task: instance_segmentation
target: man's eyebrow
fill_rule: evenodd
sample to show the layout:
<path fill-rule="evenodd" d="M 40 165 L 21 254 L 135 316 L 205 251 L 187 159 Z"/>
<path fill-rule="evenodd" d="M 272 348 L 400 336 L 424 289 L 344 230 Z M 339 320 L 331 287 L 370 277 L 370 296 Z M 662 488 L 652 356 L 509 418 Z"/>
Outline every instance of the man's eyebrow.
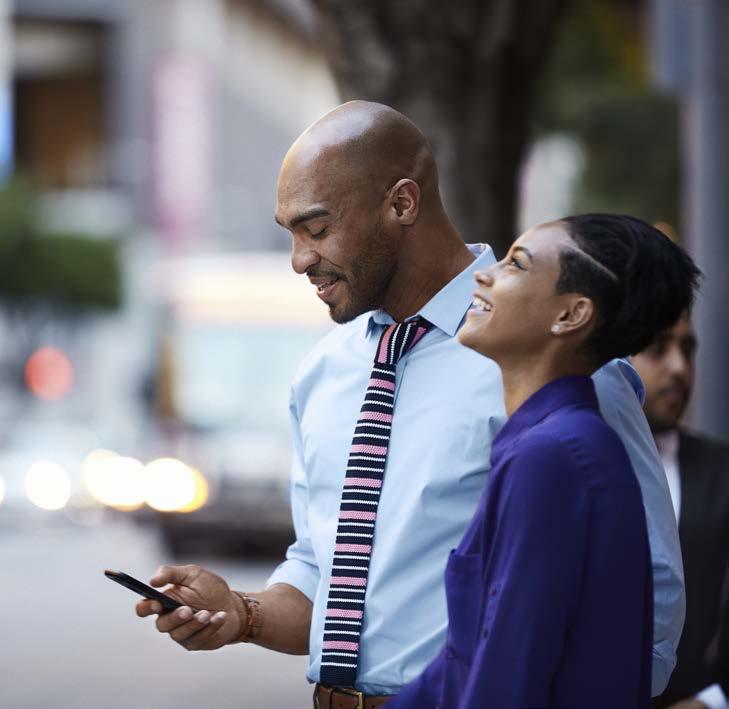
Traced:
<path fill-rule="evenodd" d="M 330 216 L 330 212 L 326 209 L 322 207 L 313 207 L 299 213 L 291 219 L 288 225 L 282 223 L 277 215 L 275 217 L 275 221 L 282 226 L 293 229 L 300 224 L 315 218 Z"/>

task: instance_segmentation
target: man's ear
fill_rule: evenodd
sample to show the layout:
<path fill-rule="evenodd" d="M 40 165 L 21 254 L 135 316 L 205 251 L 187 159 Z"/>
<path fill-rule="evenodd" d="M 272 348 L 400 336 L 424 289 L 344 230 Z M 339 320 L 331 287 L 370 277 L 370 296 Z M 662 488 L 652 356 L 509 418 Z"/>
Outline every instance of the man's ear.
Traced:
<path fill-rule="evenodd" d="M 573 334 L 590 328 L 594 323 L 597 316 L 597 312 L 594 303 L 591 299 L 581 295 L 575 294 L 571 294 L 566 301 L 564 309 L 560 312 L 558 317 L 553 324 L 552 332 L 555 334 Z"/>
<path fill-rule="evenodd" d="M 395 213 L 396 221 L 403 226 L 411 226 L 417 219 L 419 211 L 421 194 L 419 185 L 415 181 L 405 178 L 398 181 L 390 190 L 390 195 L 392 207 Z"/>

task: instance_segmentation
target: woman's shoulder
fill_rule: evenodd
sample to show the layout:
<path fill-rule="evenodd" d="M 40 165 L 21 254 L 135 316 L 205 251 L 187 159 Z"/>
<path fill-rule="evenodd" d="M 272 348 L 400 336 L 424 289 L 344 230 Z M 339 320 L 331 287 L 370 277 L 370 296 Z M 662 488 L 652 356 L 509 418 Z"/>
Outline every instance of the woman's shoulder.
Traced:
<path fill-rule="evenodd" d="M 632 474 L 632 468 L 621 440 L 605 421 L 597 410 L 587 407 L 567 407 L 553 413 L 527 431 L 515 448 L 510 467 L 517 463 L 521 466 L 533 468 L 548 476 L 573 477 L 576 483 L 582 481 L 586 477 L 594 479 L 609 473 L 615 480 L 616 468 Z"/>

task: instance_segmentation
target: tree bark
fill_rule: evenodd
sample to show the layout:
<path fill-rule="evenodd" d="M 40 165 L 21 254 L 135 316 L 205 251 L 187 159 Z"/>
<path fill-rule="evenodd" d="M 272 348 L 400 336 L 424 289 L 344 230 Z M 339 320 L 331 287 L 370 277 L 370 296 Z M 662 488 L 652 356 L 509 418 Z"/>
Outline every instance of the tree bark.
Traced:
<path fill-rule="evenodd" d="M 530 113 L 536 81 L 570 0 L 333 0 L 313 0 L 320 13 L 322 38 L 342 100 L 365 99 L 386 103 L 410 117 L 430 140 L 438 166 L 445 207 L 466 242 L 486 241 L 500 258 L 515 236 L 519 169 L 529 135 Z"/>

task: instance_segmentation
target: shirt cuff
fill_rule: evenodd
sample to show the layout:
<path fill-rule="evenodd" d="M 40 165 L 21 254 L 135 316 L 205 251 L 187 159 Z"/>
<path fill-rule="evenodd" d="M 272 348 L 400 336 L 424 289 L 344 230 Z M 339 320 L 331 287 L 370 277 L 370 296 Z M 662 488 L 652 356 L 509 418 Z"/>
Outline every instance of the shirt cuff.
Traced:
<path fill-rule="evenodd" d="M 696 694 L 695 698 L 705 704 L 710 709 L 727 709 L 727 699 L 719 684 L 713 684 Z"/>
<path fill-rule="evenodd" d="M 288 559 L 279 565 L 268 580 L 266 584 L 266 588 L 279 583 L 284 583 L 292 586 L 296 588 L 302 593 L 313 603 L 315 598 L 320 578 L 319 569 L 311 565 L 298 559 Z"/>

